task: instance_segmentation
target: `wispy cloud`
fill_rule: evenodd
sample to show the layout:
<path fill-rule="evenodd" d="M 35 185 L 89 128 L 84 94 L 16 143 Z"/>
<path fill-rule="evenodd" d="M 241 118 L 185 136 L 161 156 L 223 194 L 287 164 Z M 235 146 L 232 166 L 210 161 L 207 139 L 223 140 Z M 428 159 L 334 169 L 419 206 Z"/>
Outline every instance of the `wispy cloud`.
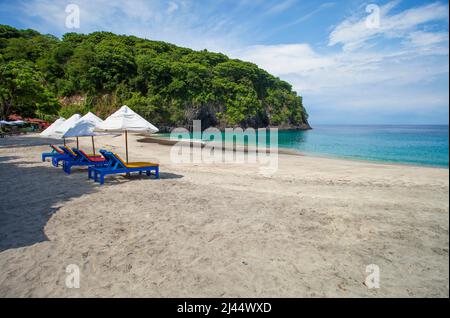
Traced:
<path fill-rule="evenodd" d="M 375 27 L 368 27 L 366 22 L 367 20 L 367 14 L 360 13 L 342 21 L 339 25 L 334 28 L 329 37 L 329 45 L 332 46 L 338 44 L 342 44 L 345 50 L 356 49 L 379 36 L 391 38 L 401 38 L 417 29 L 422 24 L 438 20 L 448 20 L 448 5 L 439 3 L 438 2 L 409 9 L 403 11 L 389 16 L 389 12 L 398 5 L 399 1 L 394 1 L 380 7 L 379 26 Z"/>
<path fill-rule="evenodd" d="M 308 20 L 318 13 L 326 9 L 328 9 L 334 7 L 336 3 L 332 2 L 327 2 L 320 4 L 317 8 L 288 24 L 288 26 L 292 26 L 304 22 Z"/>
<path fill-rule="evenodd" d="M 415 31 L 408 34 L 407 37 L 408 44 L 409 44 L 417 48 L 424 48 L 428 50 L 434 49 L 438 49 L 440 44 L 445 43 L 449 41 L 449 36 L 448 32 L 431 32 L 419 31 Z M 439 52 L 435 51 L 433 52 L 436 54 Z"/>
<path fill-rule="evenodd" d="M 283 0 L 285 1 L 280 1 L 270 6 L 266 9 L 266 13 L 270 14 L 274 14 L 282 12 L 292 7 L 298 0 Z"/>

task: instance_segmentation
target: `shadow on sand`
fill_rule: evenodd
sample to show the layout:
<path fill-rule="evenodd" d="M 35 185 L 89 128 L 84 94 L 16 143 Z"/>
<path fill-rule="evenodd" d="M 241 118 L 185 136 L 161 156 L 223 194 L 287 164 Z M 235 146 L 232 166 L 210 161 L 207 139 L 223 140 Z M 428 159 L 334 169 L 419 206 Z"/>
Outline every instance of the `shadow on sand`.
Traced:
<path fill-rule="evenodd" d="M 8 249 L 28 246 L 48 240 L 44 232 L 44 228 L 48 220 L 59 208 L 61 204 L 70 200 L 95 191 L 97 185 L 88 181 L 85 174 L 65 175 L 60 169 L 50 166 L 33 166 L 17 157 L 0 157 L 0 252 Z"/>
<path fill-rule="evenodd" d="M 67 175 L 59 168 L 54 168 L 48 161 L 46 166 L 36 165 L 38 157 L 36 162 L 27 161 L 17 156 L 5 156 L 0 158 L 0 252 L 8 249 L 28 246 L 48 240 L 44 232 L 44 228 L 52 215 L 59 210 L 62 204 L 70 200 L 95 191 L 101 186 L 87 179 L 87 169 L 75 169 L 71 175 Z M 184 176 L 167 172 L 160 172 L 160 179 L 178 179 Z M 105 181 L 105 186 L 121 183 L 119 176 L 112 176 Z M 129 181 L 137 179 L 148 179 L 149 177 L 144 175 L 140 176 L 135 174 L 125 178 Z M 28 146 L 31 140 L 28 139 Z"/>
<path fill-rule="evenodd" d="M 17 136 L 12 136 L 6 137 L 2 139 L 0 144 L 0 148 L 5 148 L 24 147 L 39 146 L 53 144 L 59 145 L 64 143 L 61 139 L 45 138 L 40 137 L 37 135 L 21 135 Z"/>

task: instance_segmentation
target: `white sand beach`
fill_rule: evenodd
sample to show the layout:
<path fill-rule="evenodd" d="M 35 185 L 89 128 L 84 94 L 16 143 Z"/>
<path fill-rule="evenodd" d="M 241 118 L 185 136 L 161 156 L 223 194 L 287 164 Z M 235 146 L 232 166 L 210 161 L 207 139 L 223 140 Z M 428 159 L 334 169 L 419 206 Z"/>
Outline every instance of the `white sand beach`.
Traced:
<path fill-rule="evenodd" d="M 86 169 L 74 168 L 71 175 L 64 174 L 61 169 L 40 160 L 40 152 L 49 151 L 48 140 L 32 135 L 0 138 L 0 297 L 329 297 L 449 297 L 449 169 L 384 164 L 281 154 L 279 158 L 279 170 L 271 176 L 261 176 L 256 165 L 232 164 L 173 164 L 169 159 L 170 146 L 137 142 L 137 136 L 129 135 L 130 161 L 155 161 L 160 163 L 161 178 L 157 180 L 143 176 L 110 176 L 102 186 L 87 179 Z M 97 149 L 105 147 L 124 155 L 123 137 L 98 137 L 96 141 Z M 369 289 L 364 285 L 368 264 L 376 264 L 380 270 L 380 288 Z M 66 268 L 70 263 L 80 267 L 80 288 L 66 288 Z M 90 151 L 90 138 L 80 138 L 80 147 Z"/>

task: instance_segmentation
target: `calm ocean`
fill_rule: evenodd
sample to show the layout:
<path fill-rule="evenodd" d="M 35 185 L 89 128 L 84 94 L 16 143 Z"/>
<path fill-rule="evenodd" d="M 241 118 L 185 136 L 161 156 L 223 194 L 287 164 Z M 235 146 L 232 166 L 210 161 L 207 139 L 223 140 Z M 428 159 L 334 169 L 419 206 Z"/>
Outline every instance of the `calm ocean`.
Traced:
<path fill-rule="evenodd" d="M 279 133 L 279 147 L 292 148 L 307 153 L 357 159 L 399 163 L 449 167 L 449 126 L 413 126 L 407 125 L 395 126 L 381 125 L 379 126 L 318 126 L 310 131 L 285 131 Z"/>
<path fill-rule="evenodd" d="M 442 125 L 371 125 L 345 126 L 319 125 L 308 131 L 280 131 L 278 137 L 279 147 L 294 149 L 307 154 L 364 160 L 443 167 L 449 167 L 449 127 Z"/>

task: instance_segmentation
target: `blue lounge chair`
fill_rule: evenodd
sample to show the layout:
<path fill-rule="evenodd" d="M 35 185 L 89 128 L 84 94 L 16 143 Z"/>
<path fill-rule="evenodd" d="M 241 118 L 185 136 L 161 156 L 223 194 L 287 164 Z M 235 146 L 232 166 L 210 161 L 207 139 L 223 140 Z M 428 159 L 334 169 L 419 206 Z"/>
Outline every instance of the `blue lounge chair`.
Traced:
<path fill-rule="evenodd" d="M 108 162 L 106 166 L 100 167 L 88 167 L 88 178 L 93 179 L 96 183 L 97 181 L 101 184 L 104 184 L 104 178 L 106 175 L 117 174 L 128 174 L 132 172 L 139 172 L 140 175 L 144 171 L 148 177 L 153 171 L 156 178 L 159 179 L 159 166 L 157 163 L 145 162 L 137 162 L 125 163 L 120 156 L 114 153 L 102 150 L 100 150 L 101 153 L 105 158 Z"/>
<path fill-rule="evenodd" d="M 63 171 L 70 175 L 71 171 L 71 167 L 76 166 L 88 166 L 88 167 L 92 166 L 99 167 L 104 166 L 107 164 L 107 160 L 103 157 L 99 156 L 91 156 L 87 154 L 83 151 L 75 148 L 70 149 L 76 157 L 69 159 L 63 161 Z"/>
<path fill-rule="evenodd" d="M 49 145 L 52 149 L 52 151 L 50 152 L 46 152 L 42 153 L 41 157 L 43 162 L 47 159 L 45 158 L 52 158 L 56 156 L 64 154 L 64 152 L 60 149 L 54 145 L 52 144 L 50 145 Z"/>
<path fill-rule="evenodd" d="M 63 152 L 63 154 L 57 155 L 53 157 L 52 158 L 52 162 L 53 166 L 57 167 L 59 166 L 59 162 L 69 160 L 76 160 L 77 156 L 69 147 L 64 146 L 60 146 L 60 147 Z"/>

